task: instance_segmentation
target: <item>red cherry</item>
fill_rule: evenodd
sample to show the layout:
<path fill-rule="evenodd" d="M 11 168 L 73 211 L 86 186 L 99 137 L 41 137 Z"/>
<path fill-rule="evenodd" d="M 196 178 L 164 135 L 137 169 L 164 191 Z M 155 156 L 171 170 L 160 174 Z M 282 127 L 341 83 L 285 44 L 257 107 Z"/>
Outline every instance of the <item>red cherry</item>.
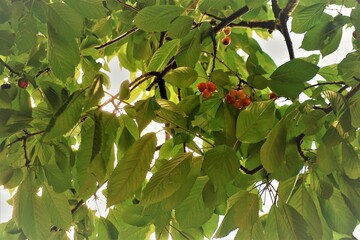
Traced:
<path fill-rule="evenodd" d="M 252 102 L 250 98 L 247 97 L 242 100 L 242 104 L 245 106 L 249 106 L 251 103 Z"/>
<path fill-rule="evenodd" d="M 231 33 L 231 27 L 228 26 L 224 28 L 223 31 L 225 35 L 230 35 Z"/>
<path fill-rule="evenodd" d="M 241 89 L 237 91 L 236 94 L 237 99 L 240 99 L 241 100 L 247 97 L 247 96 L 244 90 L 242 89 Z"/>
<path fill-rule="evenodd" d="M 217 88 L 217 86 L 212 82 L 208 82 L 207 84 L 207 88 L 210 92 L 214 92 Z"/>
<path fill-rule="evenodd" d="M 26 89 L 28 87 L 29 83 L 28 81 L 22 78 L 18 80 L 18 86 L 21 88 Z"/>
<path fill-rule="evenodd" d="M 225 100 L 230 104 L 234 104 L 236 101 L 235 97 L 230 95 L 231 94 L 227 94 L 225 97 Z"/>
<path fill-rule="evenodd" d="M 231 89 L 228 94 L 229 95 L 235 98 L 237 95 L 237 91 L 233 89 Z"/>
<path fill-rule="evenodd" d="M 231 38 L 229 36 L 225 36 L 222 40 L 222 44 L 226 46 L 228 46 L 231 42 Z"/>
<path fill-rule="evenodd" d="M 243 104 L 241 100 L 236 100 L 233 105 L 234 105 L 235 108 L 240 109 L 243 107 Z"/>
<path fill-rule="evenodd" d="M 277 99 L 278 97 L 276 93 L 272 92 L 270 93 L 269 94 L 269 98 L 272 99 Z"/>
<path fill-rule="evenodd" d="M 202 96 L 206 99 L 210 98 L 212 96 L 212 92 L 207 89 L 206 89 L 202 92 Z"/>
<path fill-rule="evenodd" d="M 202 82 L 198 84 L 197 87 L 200 92 L 202 92 L 207 88 L 207 84 L 204 82 Z"/>

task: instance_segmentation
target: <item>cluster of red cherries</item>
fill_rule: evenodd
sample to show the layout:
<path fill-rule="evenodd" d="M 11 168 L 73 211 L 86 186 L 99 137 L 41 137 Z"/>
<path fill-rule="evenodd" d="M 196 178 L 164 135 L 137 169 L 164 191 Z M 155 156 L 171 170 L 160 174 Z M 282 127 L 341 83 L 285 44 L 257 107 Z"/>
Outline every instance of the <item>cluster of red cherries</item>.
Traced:
<path fill-rule="evenodd" d="M 217 87 L 213 82 L 207 82 L 209 83 L 203 82 L 202 82 L 197 85 L 198 90 L 200 91 L 202 96 L 206 99 L 210 98 L 213 94 L 214 91 L 216 91 Z"/>

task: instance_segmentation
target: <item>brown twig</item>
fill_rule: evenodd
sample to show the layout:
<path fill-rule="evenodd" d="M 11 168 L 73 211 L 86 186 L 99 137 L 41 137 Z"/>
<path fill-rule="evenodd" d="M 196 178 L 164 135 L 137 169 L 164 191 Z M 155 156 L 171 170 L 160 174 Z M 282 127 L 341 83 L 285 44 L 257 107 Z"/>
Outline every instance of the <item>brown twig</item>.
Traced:
<path fill-rule="evenodd" d="M 130 5 L 119 0 L 116 1 L 125 7 L 137 12 L 140 10 Z"/>
<path fill-rule="evenodd" d="M 264 166 L 260 165 L 255 168 L 250 170 L 240 164 L 240 169 L 247 174 L 253 175 L 254 174 L 263 169 L 263 167 Z"/>
<path fill-rule="evenodd" d="M 24 130 L 25 135 L 21 137 L 18 138 L 12 142 L 8 144 L 7 143 L 7 147 L 8 147 L 16 143 L 17 142 L 23 141 L 29 139 L 27 138 L 40 134 L 45 132 L 43 131 L 41 131 L 33 133 L 28 133 L 25 131 Z"/>
<path fill-rule="evenodd" d="M 312 85 L 308 85 L 310 86 L 305 87 L 305 89 L 309 89 L 310 88 L 319 86 L 324 85 L 342 85 L 346 84 L 346 83 L 342 81 L 337 81 L 339 82 L 322 82 Z M 348 87 L 347 84 L 346 86 Z"/>
<path fill-rule="evenodd" d="M 304 135 L 306 134 L 302 133 L 300 135 L 296 137 L 296 143 L 298 152 L 300 155 L 304 160 L 306 162 L 310 160 L 310 158 L 306 156 L 302 150 L 301 146 L 303 138 L 306 136 Z"/>
<path fill-rule="evenodd" d="M 21 74 L 20 73 L 16 71 L 4 61 L 0 58 L 0 63 L 4 65 L 11 73 L 21 77 Z"/>
<path fill-rule="evenodd" d="M 106 47 L 123 39 L 133 33 L 137 31 L 138 29 L 137 27 L 133 27 L 133 28 L 117 37 L 101 45 L 95 47 L 95 49 L 101 49 Z"/>
<path fill-rule="evenodd" d="M 236 11 L 232 14 L 224 19 L 217 25 L 213 28 L 214 33 L 215 33 L 219 32 L 222 28 L 226 27 L 228 24 L 232 22 L 236 19 L 244 14 L 249 11 L 249 10 L 248 6 L 245 6 L 240 9 Z"/>
<path fill-rule="evenodd" d="M 270 30 L 272 31 L 277 29 L 276 22 L 275 20 L 268 20 L 264 21 L 242 21 L 238 23 L 231 23 L 227 26 L 234 27 L 241 27 L 258 28 Z"/>

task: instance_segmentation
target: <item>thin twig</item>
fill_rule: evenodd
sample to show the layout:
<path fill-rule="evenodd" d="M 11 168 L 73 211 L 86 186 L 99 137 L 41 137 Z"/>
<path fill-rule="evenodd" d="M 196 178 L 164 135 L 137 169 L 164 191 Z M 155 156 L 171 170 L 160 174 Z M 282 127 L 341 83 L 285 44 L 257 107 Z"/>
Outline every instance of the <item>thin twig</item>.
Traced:
<path fill-rule="evenodd" d="M 261 165 L 258 166 L 253 169 L 250 170 L 240 164 L 240 169 L 246 173 L 247 174 L 248 174 L 252 175 L 263 169 L 263 166 Z"/>
<path fill-rule="evenodd" d="M 303 158 L 305 162 L 307 162 L 311 159 L 310 158 L 306 156 L 302 150 L 301 146 L 303 138 L 306 136 L 304 135 L 306 134 L 302 133 L 300 135 L 296 137 L 296 143 L 298 152 L 302 158 Z"/>
<path fill-rule="evenodd" d="M 21 77 L 21 74 L 20 73 L 16 71 L 4 61 L 0 58 L 0 63 L 4 65 L 11 73 Z"/>
<path fill-rule="evenodd" d="M 39 132 L 31 133 L 27 133 L 23 136 L 18 138 L 12 142 L 6 145 L 8 147 L 12 145 L 17 142 L 23 141 L 28 138 L 39 134 L 44 133 L 44 131 L 37 131 Z"/>
<path fill-rule="evenodd" d="M 140 10 L 130 5 L 119 0 L 116 1 L 125 7 L 137 12 Z"/>
<path fill-rule="evenodd" d="M 341 85 L 346 84 L 346 83 L 342 81 L 337 81 L 339 82 L 322 82 L 312 85 L 310 85 L 306 87 L 304 88 L 307 89 L 318 86 L 325 85 Z"/>
<path fill-rule="evenodd" d="M 133 28 L 117 37 L 101 45 L 95 47 L 95 49 L 101 49 L 106 47 L 123 39 L 133 33 L 137 31 L 138 29 L 137 27 L 133 27 Z"/>
<path fill-rule="evenodd" d="M 225 27 L 230 23 L 247 12 L 249 11 L 249 10 L 248 6 L 245 6 L 243 7 L 232 14 L 224 19 L 217 25 L 213 28 L 214 33 L 216 33 L 220 31 L 221 29 Z"/>

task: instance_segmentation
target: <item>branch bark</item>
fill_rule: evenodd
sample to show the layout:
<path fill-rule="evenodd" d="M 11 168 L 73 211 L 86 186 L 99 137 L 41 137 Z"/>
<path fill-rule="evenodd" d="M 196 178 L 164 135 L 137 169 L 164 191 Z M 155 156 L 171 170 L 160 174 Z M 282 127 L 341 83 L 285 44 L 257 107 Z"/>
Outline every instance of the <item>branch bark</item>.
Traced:
<path fill-rule="evenodd" d="M 4 65 L 11 73 L 16 75 L 20 77 L 21 77 L 21 74 L 16 71 L 4 61 L 0 58 L 0 63 Z"/>
<path fill-rule="evenodd" d="M 121 40 L 133 33 L 137 31 L 138 29 L 137 27 L 133 27 L 133 28 L 117 37 L 101 45 L 95 47 L 95 49 L 99 50 L 100 49 L 104 48 Z"/>

